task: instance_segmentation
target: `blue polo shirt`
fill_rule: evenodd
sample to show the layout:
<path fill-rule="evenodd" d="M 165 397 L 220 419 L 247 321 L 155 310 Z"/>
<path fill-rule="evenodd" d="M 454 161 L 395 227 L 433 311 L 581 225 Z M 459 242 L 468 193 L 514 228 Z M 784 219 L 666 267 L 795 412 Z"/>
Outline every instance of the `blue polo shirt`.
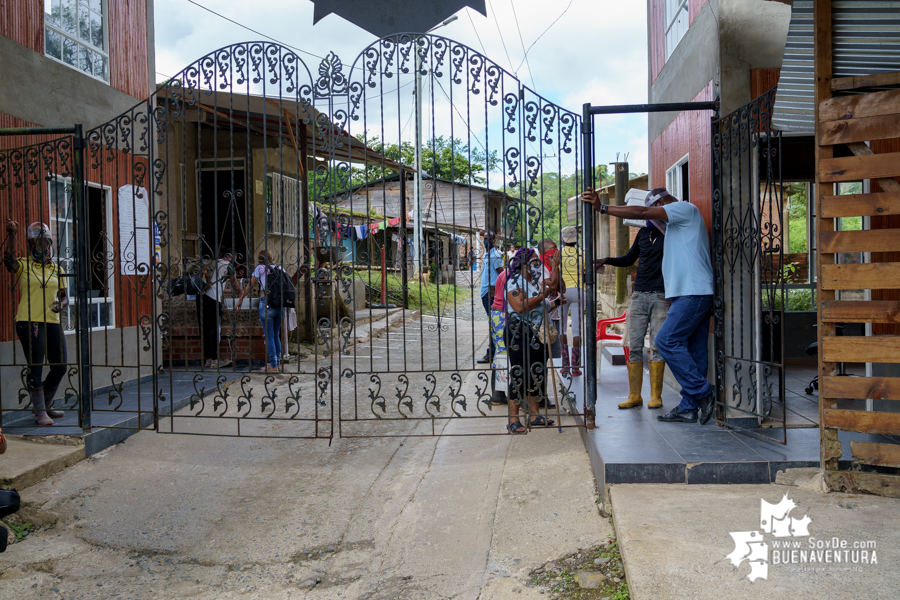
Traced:
<path fill-rule="evenodd" d="M 495 285 L 499 274 L 497 270 L 503 267 L 503 259 L 501 253 L 496 248 L 492 248 L 484 257 L 481 278 L 481 295 L 482 297 L 489 293 L 489 287 Z"/>
<path fill-rule="evenodd" d="M 704 221 L 698 208 L 688 202 L 675 202 L 663 206 L 668 218 L 664 238 L 665 242 L 662 265 L 666 298 L 695 295 L 714 295 L 714 278 L 710 254 L 709 241 Z"/>

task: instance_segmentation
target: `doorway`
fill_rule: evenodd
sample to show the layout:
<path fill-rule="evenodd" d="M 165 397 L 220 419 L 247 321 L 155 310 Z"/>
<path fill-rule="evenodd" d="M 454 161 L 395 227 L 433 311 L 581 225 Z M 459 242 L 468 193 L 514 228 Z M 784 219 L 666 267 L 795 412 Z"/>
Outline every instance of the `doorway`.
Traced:
<path fill-rule="evenodd" d="M 204 257 L 218 258 L 221 250 L 232 248 L 236 254 L 236 260 L 243 264 L 246 260 L 248 248 L 247 241 L 247 211 L 245 189 L 245 172 L 244 168 L 208 169 L 201 168 L 199 175 L 199 215 L 200 229 L 199 254 Z"/>

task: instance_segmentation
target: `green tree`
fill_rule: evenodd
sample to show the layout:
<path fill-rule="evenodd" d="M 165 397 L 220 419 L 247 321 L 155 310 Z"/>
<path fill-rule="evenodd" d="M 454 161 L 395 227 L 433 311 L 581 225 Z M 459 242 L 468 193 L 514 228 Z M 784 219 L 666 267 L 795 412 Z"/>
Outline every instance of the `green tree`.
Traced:
<path fill-rule="evenodd" d="M 576 223 L 570 223 L 567 217 L 567 200 L 577 195 L 579 187 L 584 188 L 583 171 L 579 170 L 572 175 L 563 175 L 553 172 L 545 172 L 530 189 L 520 186 L 504 189 L 506 193 L 515 198 L 525 197 L 528 204 L 536 208 L 539 212 L 538 232 L 531 236 L 539 239 L 548 238 L 559 240 L 561 228 Z M 596 187 L 603 187 L 614 183 L 614 174 L 610 173 L 607 165 L 596 165 L 594 174 Z M 519 240 L 524 233 L 523 218 L 519 218 L 518 234 Z"/>
<path fill-rule="evenodd" d="M 424 176 L 465 184 L 484 185 L 487 181 L 485 173 L 498 170 L 500 160 L 495 150 L 488 153 L 469 146 L 459 139 L 440 136 L 426 141 L 422 147 L 422 168 Z M 314 197 L 325 197 L 351 187 L 375 181 L 398 172 L 376 162 L 362 167 L 350 167 L 324 166 L 310 174 L 310 190 Z M 356 137 L 371 149 L 391 160 L 411 167 L 415 165 L 415 145 L 406 141 L 397 144 L 384 142 L 378 137 L 361 134 Z"/>

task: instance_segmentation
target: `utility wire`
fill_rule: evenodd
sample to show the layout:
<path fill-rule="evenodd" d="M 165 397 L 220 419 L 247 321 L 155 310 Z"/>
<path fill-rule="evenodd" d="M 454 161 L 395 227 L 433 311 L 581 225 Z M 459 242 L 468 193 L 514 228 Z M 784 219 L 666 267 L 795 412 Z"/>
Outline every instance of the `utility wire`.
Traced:
<path fill-rule="evenodd" d="M 512 64 L 511 59 L 506 46 L 505 41 L 502 35 L 496 13 L 492 5 L 489 0 L 487 0 L 487 5 L 490 9 L 500 38 L 510 66 L 510 69 L 512 69 Z"/>
<path fill-rule="evenodd" d="M 513 12 L 515 22 L 522 47 L 524 53 L 525 52 L 524 39 L 523 41 L 521 29 L 518 22 L 517 15 L 514 5 L 514 1 L 510 0 L 510 2 Z M 527 64 L 531 81 L 534 88 L 536 91 L 537 87 L 533 77 L 533 72 L 527 60 L 527 52 L 522 59 L 527 63 Z M 518 71 L 516 71 L 515 75 L 518 76 Z M 521 69 L 521 63 L 520 66 Z"/>
<path fill-rule="evenodd" d="M 466 14 L 467 14 L 473 29 L 475 33 L 481 47 L 483 55 L 488 56 L 484 46 L 476 27 L 473 19 L 471 15 L 471 9 L 468 10 L 466 10 Z"/>
<path fill-rule="evenodd" d="M 537 42 L 564 16 L 571 6 L 574 0 L 570 0 L 569 4 L 564 10 L 535 40 L 529 47 L 525 54 L 522 63 L 520 63 L 519 68 L 524 64 L 528 54 Z"/>
<path fill-rule="evenodd" d="M 188 0 L 188 2 L 205 10 L 219 17 L 256 34 L 264 37 L 270 40 L 308 55 L 324 60 L 324 57 L 312 53 L 295 46 L 286 43 L 249 27 L 241 23 L 223 15 L 207 7 L 200 4 L 194 0 Z"/>

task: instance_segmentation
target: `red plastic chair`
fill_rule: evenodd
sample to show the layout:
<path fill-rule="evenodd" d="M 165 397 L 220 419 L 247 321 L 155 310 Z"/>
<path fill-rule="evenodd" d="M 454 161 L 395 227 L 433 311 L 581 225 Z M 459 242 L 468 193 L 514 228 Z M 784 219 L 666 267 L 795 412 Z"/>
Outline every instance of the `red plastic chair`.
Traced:
<path fill-rule="evenodd" d="M 626 343 L 626 336 L 608 332 L 607 329 L 611 324 L 622 323 L 626 322 L 627 316 L 627 310 L 621 316 L 617 317 L 599 320 L 597 323 L 597 379 L 599 383 L 602 363 L 602 349 L 604 346 L 617 347 L 624 347 L 626 362 L 629 360 L 630 350 Z"/>

